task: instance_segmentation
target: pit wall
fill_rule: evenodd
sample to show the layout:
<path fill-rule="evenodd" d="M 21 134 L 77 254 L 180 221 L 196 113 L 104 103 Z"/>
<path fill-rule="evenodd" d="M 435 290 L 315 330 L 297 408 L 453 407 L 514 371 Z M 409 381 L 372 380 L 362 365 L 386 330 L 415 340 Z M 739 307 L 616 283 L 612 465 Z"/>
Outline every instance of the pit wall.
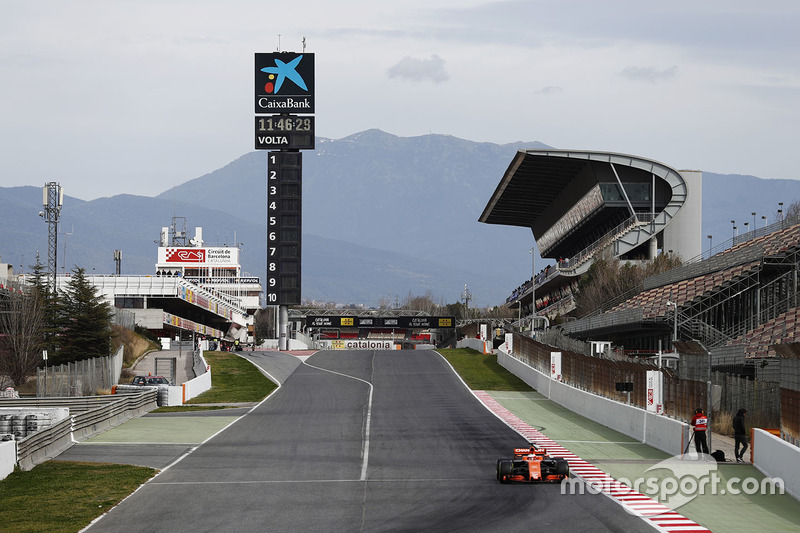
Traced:
<path fill-rule="evenodd" d="M 522 362 L 506 352 L 504 343 L 497 352 L 499 364 L 517 376 L 539 392 L 567 409 L 671 455 L 678 455 L 682 453 L 689 438 L 689 426 L 682 422 L 635 407 L 592 394 L 555 380 Z"/>
<path fill-rule="evenodd" d="M 751 460 L 754 466 L 767 477 L 778 477 L 783 479 L 785 490 L 795 498 L 800 499 L 800 448 L 762 429 L 754 428 L 752 432 L 751 451 Z"/>

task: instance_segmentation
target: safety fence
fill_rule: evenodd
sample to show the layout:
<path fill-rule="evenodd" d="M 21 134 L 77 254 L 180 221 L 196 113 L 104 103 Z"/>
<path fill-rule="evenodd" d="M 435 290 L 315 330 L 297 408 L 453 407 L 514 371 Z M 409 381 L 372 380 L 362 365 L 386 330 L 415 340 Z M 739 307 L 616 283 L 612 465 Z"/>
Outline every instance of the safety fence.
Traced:
<path fill-rule="evenodd" d="M 696 408 L 706 409 L 710 404 L 715 412 L 734 413 L 742 408 L 747 409 L 750 417 L 757 419 L 765 427 L 780 427 L 781 386 L 776 374 L 763 367 L 757 370 L 756 378 L 725 372 L 711 371 L 712 362 L 715 368 L 725 366 L 722 356 L 707 353 L 701 354 L 681 354 L 679 369 L 663 368 L 663 411 L 671 416 L 685 420 L 691 419 Z M 629 357 L 623 357 L 613 351 L 608 351 L 600 356 L 586 355 L 589 344 L 576 340 L 569 344 L 549 332 L 537 332 L 537 341 L 515 333 L 514 342 L 514 356 L 541 372 L 549 372 L 550 352 L 560 350 L 562 354 L 562 372 L 564 381 L 577 388 L 613 399 L 628 402 L 628 395 L 632 405 L 644 408 L 646 404 L 646 371 L 658 369 L 654 360 L 637 361 Z M 617 382 L 633 382 L 633 390 L 629 393 L 616 391 Z M 709 388 L 709 375 L 713 384 Z"/>
<path fill-rule="evenodd" d="M 563 382 L 581 390 L 643 408 L 645 408 L 647 399 L 647 371 L 656 369 L 655 365 L 589 356 L 561 349 L 561 370 Z M 707 406 L 708 390 L 708 383 L 677 378 L 671 369 L 662 368 L 664 413 L 673 417 L 685 420 L 691 419 L 694 408 Z M 550 375 L 550 354 L 555 348 L 516 333 L 513 340 L 514 356 L 524 363 L 541 372 Z M 620 382 L 633 382 L 633 390 L 629 392 L 616 391 L 616 385 Z"/>
<path fill-rule="evenodd" d="M 38 397 L 59 396 L 87 396 L 96 394 L 102 390 L 110 390 L 112 386 L 118 383 L 123 365 L 123 346 L 120 346 L 116 353 L 110 356 L 87 359 L 37 370 L 36 388 Z"/>

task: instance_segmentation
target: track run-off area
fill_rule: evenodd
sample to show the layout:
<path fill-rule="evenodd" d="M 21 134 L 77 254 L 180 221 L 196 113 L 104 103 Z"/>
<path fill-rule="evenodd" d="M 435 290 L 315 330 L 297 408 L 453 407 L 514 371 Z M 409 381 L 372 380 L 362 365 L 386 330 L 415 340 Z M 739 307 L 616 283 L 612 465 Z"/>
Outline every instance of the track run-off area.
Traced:
<path fill-rule="evenodd" d="M 434 351 L 322 351 L 305 358 L 277 352 L 255 352 L 243 354 L 281 386 L 266 399 L 237 417 L 224 416 L 211 423 L 209 437 L 197 445 L 180 436 L 182 422 L 176 424 L 171 442 L 127 445 L 112 442 L 114 429 L 77 448 L 89 452 L 102 449 L 106 458 L 135 449 L 136 457 L 119 461 L 156 465 L 162 471 L 85 530 L 91 531 L 528 531 L 541 528 L 586 531 L 709 531 L 673 512 L 664 524 L 634 515 L 625 501 L 606 493 L 562 494 L 561 484 L 500 484 L 495 478 L 496 459 L 509 457 L 513 448 L 535 440 L 570 460 L 574 473 L 592 478 L 599 470 L 586 470 L 590 465 L 512 415 L 488 394 L 471 392 L 444 358 Z"/>

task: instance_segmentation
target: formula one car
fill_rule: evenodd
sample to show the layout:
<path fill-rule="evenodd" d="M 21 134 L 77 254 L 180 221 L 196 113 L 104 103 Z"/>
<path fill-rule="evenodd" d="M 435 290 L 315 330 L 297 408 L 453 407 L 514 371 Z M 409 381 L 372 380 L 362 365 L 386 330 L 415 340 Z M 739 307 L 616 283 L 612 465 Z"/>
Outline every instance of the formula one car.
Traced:
<path fill-rule="evenodd" d="M 514 459 L 497 459 L 497 479 L 502 483 L 517 481 L 522 482 L 559 482 L 569 476 L 569 466 L 568 461 L 560 457 L 552 457 L 547 454 L 546 449 L 533 443 L 528 447 L 514 449 Z"/>

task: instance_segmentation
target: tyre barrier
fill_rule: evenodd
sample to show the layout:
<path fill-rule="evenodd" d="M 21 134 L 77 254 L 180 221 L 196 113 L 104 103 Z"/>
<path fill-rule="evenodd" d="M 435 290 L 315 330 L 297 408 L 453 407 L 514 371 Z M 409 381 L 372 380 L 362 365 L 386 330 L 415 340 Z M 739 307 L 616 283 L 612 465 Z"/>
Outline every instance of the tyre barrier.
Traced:
<path fill-rule="evenodd" d="M 32 413 L 25 413 L 18 409 L 13 409 L 19 412 L 12 412 L 4 414 L 0 414 L 0 435 L 12 435 L 17 440 L 24 438 L 40 430 L 50 426 L 63 418 L 51 410 Z"/>
<path fill-rule="evenodd" d="M 113 388 L 112 393 L 116 395 L 131 394 L 137 394 L 144 390 L 157 390 L 157 406 L 169 406 L 169 385 L 118 385 Z"/>
<path fill-rule="evenodd" d="M 159 386 L 158 391 L 157 402 L 159 406 L 164 406 L 169 405 L 169 391 L 168 386 Z"/>
<path fill-rule="evenodd" d="M 24 470 L 29 470 L 38 464 L 54 457 L 72 445 L 120 424 L 134 417 L 141 416 L 156 407 L 157 391 L 149 390 L 145 387 L 137 387 L 125 395 L 109 396 L 3 399 L 0 403 L 0 424 L 8 428 L 8 435 L 14 435 L 13 426 L 18 432 L 27 431 L 26 437 L 15 438 L 17 451 L 17 465 Z M 13 417 L 19 417 L 14 425 Z M 4 439 L 0 432 L 0 440 Z"/>

